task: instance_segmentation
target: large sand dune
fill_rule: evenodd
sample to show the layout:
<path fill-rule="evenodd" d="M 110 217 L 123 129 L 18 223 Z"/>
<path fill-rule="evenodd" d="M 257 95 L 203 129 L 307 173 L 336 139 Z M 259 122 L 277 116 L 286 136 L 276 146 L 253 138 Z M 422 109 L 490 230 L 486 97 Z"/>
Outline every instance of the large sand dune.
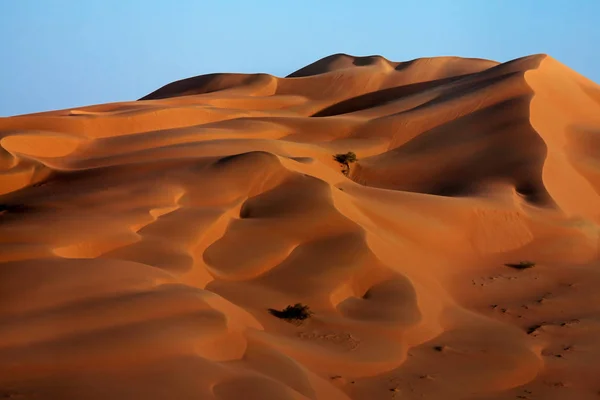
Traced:
<path fill-rule="evenodd" d="M 442 57 L 395 63 L 382 58 L 332 55 L 282 78 L 261 74 L 211 74 L 171 83 L 138 101 L 100 105 L 0 119 L 0 397 L 20 399 L 547 399 L 598 399 L 600 387 L 600 87 L 546 55 L 536 55 L 501 64 L 488 60 Z M 301 323 L 290 323 L 267 312 L 297 303 L 307 304 L 315 314 Z M 346 177 L 332 155 L 354 151 L 358 158 Z M 517 269 L 504 265 L 525 260 L 536 262 L 531 269 Z"/>

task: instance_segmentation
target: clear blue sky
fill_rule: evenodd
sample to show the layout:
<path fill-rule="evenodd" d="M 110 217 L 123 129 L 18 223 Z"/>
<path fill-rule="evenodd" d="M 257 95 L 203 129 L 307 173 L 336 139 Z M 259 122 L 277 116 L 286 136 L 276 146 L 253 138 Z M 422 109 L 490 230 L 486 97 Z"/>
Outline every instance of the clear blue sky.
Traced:
<path fill-rule="evenodd" d="M 504 61 L 534 53 L 547 53 L 595 81 L 600 83 L 600 0 L 304 0 L 300 1 L 242 0 L 0 0 L 0 116 L 4 116 L 108 102 L 136 99 L 174 80 L 212 72 L 264 72 L 282 76 L 327 55 L 341 52 L 356 55 L 380 54 L 394 61 L 401 61 L 428 56 L 453 55 L 486 58 Z"/>

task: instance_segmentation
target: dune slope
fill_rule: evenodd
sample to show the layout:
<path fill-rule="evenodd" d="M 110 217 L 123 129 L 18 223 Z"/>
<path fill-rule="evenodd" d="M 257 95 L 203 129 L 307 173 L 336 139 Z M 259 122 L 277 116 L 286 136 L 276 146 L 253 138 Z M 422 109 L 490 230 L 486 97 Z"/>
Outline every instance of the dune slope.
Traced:
<path fill-rule="evenodd" d="M 30 399 L 389 399 L 594 399 L 600 391 L 597 374 L 600 362 L 600 87 L 545 54 L 499 63 L 486 60 L 443 57 L 396 63 L 379 56 L 357 57 L 337 53 L 281 78 L 263 74 L 211 74 L 174 82 L 136 101 L 98 105 L 0 119 L 0 397 Z M 296 324 L 278 318 L 268 311 L 298 303 L 309 305 L 313 316 Z M 347 176 L 332 155 L 351 151 L 358 155 Z M 535 265 L 519 269 L 525 259 Z"/>

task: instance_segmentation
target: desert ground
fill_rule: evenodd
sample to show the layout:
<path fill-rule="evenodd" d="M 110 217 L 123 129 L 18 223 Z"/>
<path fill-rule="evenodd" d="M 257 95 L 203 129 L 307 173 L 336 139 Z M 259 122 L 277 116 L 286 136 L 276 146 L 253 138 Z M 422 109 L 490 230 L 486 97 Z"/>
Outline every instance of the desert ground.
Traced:
<path fill-rule="evenodd" d="M 341 400 L 346 399 L 600 399 L 600 86 L 547 55 L 534 55 L 504 63 L 444 56 L 396 63 L 379 56 L 359 57 L 336 53 L 282 78 L 264 74 L 209 74 L 171 83 L 136 101 L 104 104 L 0 119 L 0 399 L 217 399 Z M 298 303 L 311 309 L 306 319 L 285 319 L 277 311 Z M 333 157 L 350 153 L 357 156 L 345 165 Z"/>

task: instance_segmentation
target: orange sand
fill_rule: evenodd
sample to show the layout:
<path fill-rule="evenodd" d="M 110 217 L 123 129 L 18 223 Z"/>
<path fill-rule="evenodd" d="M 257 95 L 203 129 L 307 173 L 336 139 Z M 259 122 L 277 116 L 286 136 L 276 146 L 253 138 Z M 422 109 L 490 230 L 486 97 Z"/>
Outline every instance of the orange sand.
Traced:
<path fill-rule="evenodd" d="M 17 399 L 531 399 L 597 399 L 600 386 L 600 87 L 546 55 L 536 55 L 501 64 L 485 60 L 444 57 L 394 63 L 382 58 L 333 55 L 280 79 L 269 75 L 213 74 L 172 83 L 136 102 L 123 102 L 0 119 L 0 397 Z M 266 310 L 300 302 L 310 306 L 315 315 L 299 325 L 277 319 Z M 350 151 L 359 156 L 346 178 L 332 156 Z M 535 267 L 519 271 L 503 264 L 532 260 Z"/>

